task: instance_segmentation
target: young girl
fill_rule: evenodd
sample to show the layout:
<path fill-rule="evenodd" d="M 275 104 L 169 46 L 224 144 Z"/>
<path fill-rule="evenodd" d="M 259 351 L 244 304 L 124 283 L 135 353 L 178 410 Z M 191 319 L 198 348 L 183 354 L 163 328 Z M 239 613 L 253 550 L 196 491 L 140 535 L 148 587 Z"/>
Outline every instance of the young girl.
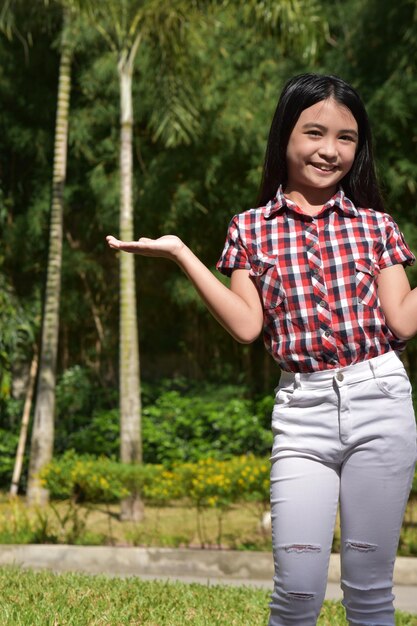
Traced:
<path fill-rule="evenodd" d="M 142 255 L 167 257 L 175 261 L 188 276 L 215 317 L 236 340 L 250 343 L 263 331 L 266 346 L 282 370 L 272 417 L 271 513 L 275 572 L 269 626 L 314 626 L 324 598 L 336 513 L 340 505 L 342 586 L 348 624 L 380 626 L 394 625 L 392 577 L 401 524 L 414 472 L 416 457 L 416 429 L 409 381 L 398 354 L 417 329 L 417 290 L 411 290 L 403 267 L 415 260 L 391 216 L 385 214 L 375 175 L 369 125 L 364 106 L 355 90 L 338 77 L 307 74 L 292 78 L 284 88 L 273 119 L 267 147 L 259 207 L 233 217 L 218 269 L 231 277 L 230 290 L 216 279 L 177 236 L 126 242 L 107 237 L 110 247 Z"/>

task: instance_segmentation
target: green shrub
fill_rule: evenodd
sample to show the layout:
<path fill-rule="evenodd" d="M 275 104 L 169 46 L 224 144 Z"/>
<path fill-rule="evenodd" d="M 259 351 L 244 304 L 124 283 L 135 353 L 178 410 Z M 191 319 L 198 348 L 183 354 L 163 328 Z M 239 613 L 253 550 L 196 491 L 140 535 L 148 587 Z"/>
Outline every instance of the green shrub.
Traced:
<path fill-rule="evenodd" d="M 269 470 L 270 466 L 268 460 L 256 458 L 252 455 L 237 457 L 224 461 L 211 458 L 203 459 L 195 463 L 178 464 L 173 471 L 174 475 L 183 486 L 186 496 L 195 507 L 200 508 L 208 507 L 226 508 L 233 503 L 243 501 L 259 501 L 264 502 L 269 500 Z"/>
<path fill-rule="evenodd" d="M 146 502 L 160 505 L 175 500 L 186 498 L 197 508 L 212 507 L 224 508 L 235 502 L 245 500 L 268 502 L 269 492 L 269 462 L 251 455 L 238 457 L 225 461 L 209 458 L 193 463 L 176 464 L 170 470 L 161 465 L 144 464 L 140 465 L 122 464 L 104 457 L 79 456 L 73 450 L 45 466 L 41 473 L 41 478 L 53 498 L 93 502 L 113 502 L 128 496 L 140 493 Z"/>
<path fill-rule="evenodd" d="M 58 380 L 56 388 L 56 417 L 57 425 L 54 445 L 57 453 L 63 453 L 70 448 L 74 448 L 80 453 L 101 454 L 112 455 L 118 453 L 118 412 L 113 413 L 113 407 L 118 405 L 117 392 L 111 388 L 104 388 L 92 371 L 84 367 L 75 365 L 64 372 Z"/>
<path fill-rule="evenodd" d="M 15 459 L 18 441 L 18 435 L 5 429 L 0 429 L 0 484 L 9 486 L 11 480 Z"/>
<path fill-rule="evenodd" d="M 222 459 L 250 452 L 258 456 L 268 454 L 271 446 L 270 419 L 273 397 L 269 395 L 257 401 L 245 397 L 245 390 L 237 386 L 223 386 L 206 385 L 197 389 L 191 389 L 183 382 L 162 384 L 153 390 L 146 386 L 143 400 L 142 425 L 143 458 L 146 463 L 166 464 L 181 461 L 195 462 L 202 458 L 212 457 Z M 92 392 L 81 368 L 73 368 L 59 384 L 57 430 L 55 449 L 59 455 L 72 447 L 79 454 L 105 455 L 110 457 L 119 455 L 120 439 L 119 409 L 104 409 L 96 408 L 89 414 Z M 80 397 L 78 401 L 72 397 L 77 395 L 76 383 L 80 383 Z"/>
<path fill-rule="evenodd" d="M 112 502 L 117 501 L 129 495 L 129 490 L 124 485 L 121 479 L 122 466 L 114 460 L 103 457 L 97 458 L 90 456 L 79 456 L 73 451 L 69 451 L 59 458 L 54 459 L 51 463 L 44 467 L 40 474 L 40 478 L 51 494 L 52 498 L 63 499 L 71 499 L 77 502 L 83 501 L 94 502 Z M 137 466 L 138 473 L 142 467 Z"/>
<path fill-rule="evenodd" d="M 119 411 L 116 409 L 95 414 L 84 424 L 76 430 L 67 434 L 65 442 L 65 449 L 74 449 L 80 454 L 91 454 L 96 456 L 103 455 L 109 457 L 118 456 L 120 447 L 120 428 Z"/>
<path fill-rule="evenodd" d="M 259 456 L 268 454 L 272 439 L 269 426 L 265 426 L 265 415 L 257 413 L 254 402 L 244 397 L 238 388 L 233 389 L 234 394 L 226 397 L 222 390 L 213 387 L 204 393 L 196 393 L 185 396 L 175 390 L 163 392 L 152 405 L 143 407 L 142 433 L 144 458 L 146 462 L 164 463 L 178 461 L 197 461 L 202 458 L 212 457 L 222 459 L 249 452 Z"/>

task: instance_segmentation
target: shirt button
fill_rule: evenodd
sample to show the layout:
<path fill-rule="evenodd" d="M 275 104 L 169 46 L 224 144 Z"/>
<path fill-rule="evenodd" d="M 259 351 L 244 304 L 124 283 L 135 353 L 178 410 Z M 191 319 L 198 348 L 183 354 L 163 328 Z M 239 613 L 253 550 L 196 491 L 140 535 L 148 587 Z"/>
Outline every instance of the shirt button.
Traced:
<path fill-rule="evenodd" d="M 313 274 L 317 276 L 318 274 L 319 276 L 320 271 L 319 269 L 315 269 L 313 272 Z"/>
<path fill-rule="evenodd" d="M 324 333 L 325 338 L 326 337 L 329 337 L 331 334 L 331 330 L 327 329 Z"/>
<path fill-rule="evenodd" d="M 323 300 L 321 300 L 319 304 L 319 306 L 324 307 L 326 306 L 326 302 Z"/>
<path fill-rule="evenodd" d="M 341 382 L 344 380 L 344 375 L 340 372 L 338 372 L 336 376 L 337 380 Z"/>

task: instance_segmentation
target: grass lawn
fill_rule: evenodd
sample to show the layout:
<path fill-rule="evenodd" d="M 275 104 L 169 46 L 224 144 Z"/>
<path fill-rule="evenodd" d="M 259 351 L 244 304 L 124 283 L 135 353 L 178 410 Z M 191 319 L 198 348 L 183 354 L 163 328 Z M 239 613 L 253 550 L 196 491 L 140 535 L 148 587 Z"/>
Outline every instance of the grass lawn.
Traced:
<path fill-rule="evenodd" d="M 213 586 L 140 580 L 136 578 L 121 579 L 73 574 L 58 575 L 47 572 L 36 573 L 13 567 L 0 568 L 0 626 L 102 626 L 106 625 L 123 626 L 185 626 L 189 624 L 195 626 L 265 626 L 267 622 L 269 594 L 263 590 L 247 587 Z M 318 622 L 318 626 L 347 626 L 341 603 L 325 602 Z M 417 626 L 417 616 L 397 612 L 396 624 L 402 626 Z"/>

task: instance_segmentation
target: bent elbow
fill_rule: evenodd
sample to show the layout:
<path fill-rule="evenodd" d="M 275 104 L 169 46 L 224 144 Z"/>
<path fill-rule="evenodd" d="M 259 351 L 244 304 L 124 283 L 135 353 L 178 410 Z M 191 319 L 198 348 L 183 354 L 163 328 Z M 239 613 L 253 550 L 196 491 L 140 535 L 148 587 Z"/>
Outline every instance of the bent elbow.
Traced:
<path fill-rule="evenodd" d="M 391 322 L 393 323 L 387 324 L 396 337 L 402 341 L 407 341 L 411 339 L 416 333 L 415 325 L 411 326 L 410 324 L 403 320 L 395 320 Z"/>
<path fill-rule="evenodd" d="M 414 335 L 416 334 L 415 331 L 411 332 L 403 332 L 405 331 L 399 332 L 401 331 L 395 332 L 394 330 L 394 334 L 402 341 L 407 341 L 413 338 Z"/>
<path fill-rule="evenodd" d="M 256 335 L 245 337 L 235 337 L 236 340 L 241 344 L 250 344 L 256 341 L 256 340 L 259 336 L 259 333 Z"/>
<path fill-rule="evenodd" d="M 260 335 L 263 327 L 255 327 L 253 328 L 247 327 L 239 330 L 239 332 L 233 334 L 234 338 L 241 344 L 250 344 L 256 341 Z"/>

